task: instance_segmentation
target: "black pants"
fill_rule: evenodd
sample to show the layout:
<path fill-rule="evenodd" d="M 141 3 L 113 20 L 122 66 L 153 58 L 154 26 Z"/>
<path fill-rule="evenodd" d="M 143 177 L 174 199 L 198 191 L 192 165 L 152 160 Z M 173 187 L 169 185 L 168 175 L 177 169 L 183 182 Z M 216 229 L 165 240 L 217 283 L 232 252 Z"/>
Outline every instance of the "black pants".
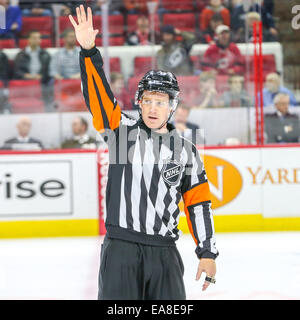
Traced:
<path fill-rule="evenodd" d="M 99 275 L 99 288 L 98 299 L 105 300 L 186 300 L 185 289 L 183 279 L 184 268 L 182 260 L 176 246 L 163 246 L 165 247 L 147 245 L 109 238 L 106 236 L 101 247 L 101 257 Z"/>

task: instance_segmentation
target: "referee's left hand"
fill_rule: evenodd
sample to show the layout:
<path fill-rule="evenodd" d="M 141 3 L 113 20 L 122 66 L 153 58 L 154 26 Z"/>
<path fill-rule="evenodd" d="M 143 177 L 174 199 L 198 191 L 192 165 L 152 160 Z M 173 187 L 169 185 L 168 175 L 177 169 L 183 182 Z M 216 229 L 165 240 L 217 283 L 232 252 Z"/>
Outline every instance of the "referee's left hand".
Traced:
<path fill-rule="evenodd" d="M 199 262 L 198 269 L 196 277 L 196 281 L 198 281 L 200 278 L 202 274 L 202 272 L 205 272 L 207 277 L 214 277 L 216 273 L 216 264 L 214 259 L 206 258 L 201 258 Z M 206 290 L 207 288 L 210 284 L 210 282 L 206 281 L 204 281 L 204 283 L 202 287 L 202 291 Z"/>

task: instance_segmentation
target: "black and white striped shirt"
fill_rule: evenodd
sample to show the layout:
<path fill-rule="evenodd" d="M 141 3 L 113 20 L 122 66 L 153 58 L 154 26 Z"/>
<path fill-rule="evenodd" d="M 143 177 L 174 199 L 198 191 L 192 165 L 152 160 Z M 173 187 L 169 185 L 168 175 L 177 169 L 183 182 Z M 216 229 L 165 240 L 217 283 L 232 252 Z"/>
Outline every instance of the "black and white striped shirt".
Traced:
<path fill-rule="evenodd" d="M 108 145 L 109 151 L 109 167 L 106 194 L 106 210 L 107 214 L 105 225 L 109 237 L 153 245 L 174 245 L 179 236 L 178 226 L 180 213 L 179 203 L 183 197 L 189 229 L 196 244 L 196 253 L 199 258 L 216 258 L 218 254 L 215 244 L 214 229 L 209 188 L 205 171 L 197 149 L 192 143 L 178 135 L 173 125 L 167 124 L 168 133 L 158 133 L 148 128 L 141 118 L 138 120 L 132 119 L 122 113 L 106 79 L 103 69 L 103 62 L 99 50 L 95 47 L 89 50 L 82 49 L 80 55 L 80 62 L 83 94 L 88 108 L 92 114 L 94 127 L 99 131 Z"/>

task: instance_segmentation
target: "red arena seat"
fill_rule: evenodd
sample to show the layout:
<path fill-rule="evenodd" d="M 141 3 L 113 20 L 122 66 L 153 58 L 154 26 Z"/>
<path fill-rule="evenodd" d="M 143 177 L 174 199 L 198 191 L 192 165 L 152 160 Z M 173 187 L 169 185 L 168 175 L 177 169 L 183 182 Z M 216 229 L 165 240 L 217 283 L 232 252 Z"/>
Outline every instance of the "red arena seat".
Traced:
<path fill-rule="evenodd" d="M 141 77 L 140 76 L 137 76 L 129 78 L 128 83 L 128 89 L 130 97 L 134 97 L 138 87 L 138 84 L 141 79 Z"/>
<path fill-rule="evenodd" d="M 3 49 L 10 48 L 14 48 L 16 47 L 15 42 L 13 39 L 1 39 L 0 42 L 0 48 Z"/>
<path fill-rule="evenodd" d="M 139 75 L 143 75 L 148 71 L 152 69 L 152 58 L 150 57 L 135 57 L 134 62 L 134 74 L 135 76 Z M 155 63 L 154 68 L 156 68 L 156 60 Z"/>
<path fill-rule="evenodd" d="M 51 17 L 23 17 L 22 20 L 22 28 L 20 33 L 20 37 L 27 37 L 29 31 L 34 30 L 38 30 L 41 34 L 43 36 L 51 37 L 53 30 L 53 18 Z"/>
<path fill-rule="evenodd" d="M 199 77 L 197 76 L 177 76 L 177 78 L 180 90 L 180 99 L 185 103 L 189 104 L 190 102 L 190 94 L 198 89 L 199 85 Z"/>
<path fill-rule="evenodd" d="M 61 80 L 56 80 L 54 85 L 55 99 L 57 105 L 57 109 L 59 112 L 70 111 L 85 111 L 87 110 L 86 106 L 81 89 L 81 79 L 63 79 Z"/>
<path fill-rule="evenodd" d="M 166 25 L 172 25 L 180 30 L 185 31 L 189 31 L 194 32 L 195 30 L 195 14 L 193 13 L 168 13 L 163 15 L 163 24 Z"/>
<path fill-rule="evenodd" d="M 114 34 L 118 34 L 119 35 L 124 34 L 124 19 L 123 15 L 113 15 L 109 16 L 109 31 L 110 35 Z M 101 28 L 100 31 L 102 28 L 101 26 Z"/>
<path fill-rule="evenodd" d="M 193 11 L 194 9 L 194 0 L 161 0 L 161 7 L 167 10 L 174 11 Z"/>
<path fill-rule="evenodd" d="M 108 22 L 110 35 L 116 35 L 116 34 L 120 35 L 124 33 L 124 19 L 123 15 L 111 15 Z M 68 17 L 66 16 L 63 16 L 59 17 L 59 34 L 62 35 L 63 31 L 68 28 L 73 28 L 71 23 Z M 102 28 L 102 16 L 96 15 L 94 16 L 93 17 L 93 25 L 94 29 L 99 29 L 99 33 L 101 36 Z M 73 16 L 74 20 L 77 21 L 77 17 Z"/>
<path fill-rule="evenodd" d="M 69 17 L 65 16 L 60 16 L 58 20 L 59 26 L 59 35 L 61 36 L 64 30 L 69 28 L 73 28 L 73 27 L 69 19 Z M 77 17 L 75 16 L 73 16 L 74 19 L 77 23 Z M 94 20 L 94 17 L 93 18 Z"/>
<path fill-rule="evenodd" d="M 120 59 L 119 57 L 113 57 L 111 58 L 110 59 L 110 71 L 113 72 L 121 72 Z"/>
<path fill-rule="evenodd" d="M 42 100 L 41 87 L 39 80 L 11 80 L 9 83 L 9 101 L 12 105 L 12 109 L 13 113 L 21 113 L 40 112 L 44 112 L 44 104 Z"/>
<path fill-rule="evenodd" d="M 120 36 L 118 37 L 109 37 L 109 46 L 120 46 L 124 45 L 125 39 L 124 41 L 124 37 Z M 103 44 L 103 40 L 102 37 L 96 37 L 96 41 L 95 42 L 96 46 L 100 46 L 100 48 Z"/>

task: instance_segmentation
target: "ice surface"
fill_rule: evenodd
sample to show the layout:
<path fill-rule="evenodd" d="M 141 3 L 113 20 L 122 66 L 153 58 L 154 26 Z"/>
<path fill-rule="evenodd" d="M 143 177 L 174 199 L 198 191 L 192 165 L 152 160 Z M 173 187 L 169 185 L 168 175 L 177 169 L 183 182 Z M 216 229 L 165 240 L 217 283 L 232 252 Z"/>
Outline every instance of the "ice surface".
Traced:
<path fill-rule="evenodd" d="M 185 280 L 187 299 L 300 299 L 300 232 L 272 232 L 268 233 L 216 233 L 217 245 L 220 255 L 216 260 L 217 266 L 216 285 L 210 285 L 206 292 L 201 291 L 204 273 L 199 282 L 195 281 L 198 261 L 194 252 L 195 246 L 191 235 L 182 235 L 177 244 L 185 265 Z M 59 238 L 37 239 L 0 240 L 0 299 L 96 299 L 100 253 L 100 246 L 104 237 L 77 237 L 75 238 Z"/>

